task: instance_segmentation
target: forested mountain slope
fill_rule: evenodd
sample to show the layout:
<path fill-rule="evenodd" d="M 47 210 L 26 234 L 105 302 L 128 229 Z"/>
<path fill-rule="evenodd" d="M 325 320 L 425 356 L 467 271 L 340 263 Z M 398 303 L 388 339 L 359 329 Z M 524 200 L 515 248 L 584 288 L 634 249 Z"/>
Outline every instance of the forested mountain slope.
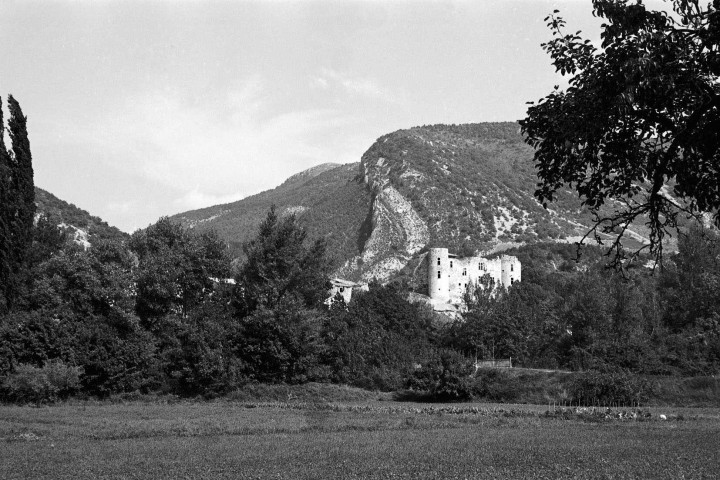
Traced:
<path fill-rule="evenodd" d="M 37 208 L 36 214 L 46 215 L 54 225 L 63 225 L 70 236 L 79 243 L 86 245 L 94 240 L 107 239 L 126 240 L 129 236 L 115 227 L 109 225 L 99 217 L 93 216 L 88 212 L 58 198 L 52 194 L 35 186 L 35 201 Z"/>
<path fill-rule="evenodd" d="M 515 245 L 547 241 L 575 241 L 586 233 L 592 224 L 592 219 L 576 197 L 566 190 L 547 210 L 532 196 L 537 182 L 533 162 L 533 150 L 524 143 L 517 123 L 505 122 L 458 125 L 432 125 L 400 130 L 381 137 L 362 156 L 360 164 L 341 165 L 324 164 L 291 177 L 279 187 L 233 203 L 180 214 L 173 217 L 187 226 L 203 230 L 213 228 L 232 245 L 235 256 L 240 254 L 240 245 L 256 232 L 258 225 L 271 204 L 277 205 L 279 212 L 294 212 L 313 237 L 326 236 L 332 252 L 341 262 L 337 273 L 348 278 L 386 279 L 419 260 L 427 246 L 445 246 L 458 253 L 487 252 Z M 629 241 L 644 242 L 644 229 L 640 226 L 628 234 Z"/>
<path fill-rule="evenodd" d="M 277 188 L 254 195 L 233 203 L 205 208 L 176 215 L 170 218 L 198 231 L 216 230 L 230 245 L 233 256 L 242 257 L 242 244 L 256 235 L 259 226 L 271 205 L 276 205 L 279 213 L 294 213 L 308 231 L 309 238 L 325 237 L 328 241 L 330 252 L 341 260 L 359 254 L 359 239 L 363 237 L 363 223 L 368 215 L 371 200 L 369 192 L 358 178 L 358 164 L 342 165 L 327 163 L 312 168 L 292 176 Z"/>

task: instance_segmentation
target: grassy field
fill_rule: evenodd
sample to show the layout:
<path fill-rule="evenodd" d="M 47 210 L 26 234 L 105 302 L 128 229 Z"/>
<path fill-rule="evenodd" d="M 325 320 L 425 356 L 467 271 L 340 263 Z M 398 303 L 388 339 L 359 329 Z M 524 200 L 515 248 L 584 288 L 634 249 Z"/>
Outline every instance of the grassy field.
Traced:
<path fill-rule="evenodd" d="M 136 401 L 123 403 L 77 402 L 46 407 L 0 406 L 0 478 L 443 478 L 717 478 L 720 473 L 720 409 L 652 408 L 637 419 L 570 413 L 547 416 L 547 406 L 470 404 L 440 405 L 416 404 L 366 399 L 361 401 L 333 402 L 278 401 L 264 402 L 234 401 L 161 403 Z"/>

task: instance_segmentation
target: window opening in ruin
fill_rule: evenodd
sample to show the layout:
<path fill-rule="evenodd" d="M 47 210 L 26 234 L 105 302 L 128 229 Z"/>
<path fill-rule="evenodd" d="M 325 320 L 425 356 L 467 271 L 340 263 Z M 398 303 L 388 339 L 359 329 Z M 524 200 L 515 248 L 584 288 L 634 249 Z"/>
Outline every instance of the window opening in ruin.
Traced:
<path fill-rule="evenodd" d="M 464 267 L 462 275 L 465 276 L 467 275 L 467 269 L 465 268 Z"/>
<path fill-rule="evenodd" d="M 437 259 L 437 265 L 440 266 L 441 264 L 441 259 L 439 256 Z"/>
<path fill-rule="evenodd" d="M 511 271 L 515 270 L 514 269 L 514 265 L 512 263 L 511 265 Z"/>
<path fill-rule="evenodd" d="M 344 292 L 344 287 L 340 287 L 339 290 L 340 292 Z"/>
<path fill-rule="evenodd" d="M 437 278 L 440 279 L 441 277 L 441 273 L 439 270 L 437 273 Z"/>
<path fill-rule="evenodd" d="M 511 279 L 511 284 L 515 283 L 514 282 L 514 280 L 511 276 L 510 281 Z"/>
<path fill-rule="evenodd" d="M 454 262 L 450 261 L 450 268 L 453 268 L 453 263 Z"/>

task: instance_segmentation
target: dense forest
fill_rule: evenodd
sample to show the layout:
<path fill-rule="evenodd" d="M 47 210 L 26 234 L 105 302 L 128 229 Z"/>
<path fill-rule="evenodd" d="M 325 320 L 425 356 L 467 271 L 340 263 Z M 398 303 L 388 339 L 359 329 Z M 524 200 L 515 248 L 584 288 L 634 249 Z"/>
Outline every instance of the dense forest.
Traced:
<path fill-rule="evenodd" d="M 476 394 L 488 384 L 468 383 L 474 359 L 512 358 L 516 366 L 599 372 L 603 375 L 702 375 L 716 373 L 720 366 L 720 243 L 716 231 L 695 228 L 680 237 L 679 250 L 655 270 L 641 264 L 625 264 L 622 270 L 605 269 L 606 259 L 598 248 L 585 247 L 579 254 L 574 245 L 549 243 L 529 245 L 512 251 L 523 263 L 523 282 L 493 296 L 481 294 L 468 295 L 468 311 L 461 320 L 451 321 L 422 304 L 408 302 L 408 286 L 401 281 L 384 285 L 375 282 L 345 305 L 340 297 L 327 301 L 333 264 L 324 239 L 312 239 L 294 215 L 269 210 L 254 237 L 243 245 L 244 262 L 233 265 L 226 244 L 213 231 L 198 233 L 166 218 L 132 235 L 95 235 L 88 249 L 72 241 L 67 230 L 44 215 L 36 216 L 31 156 L 24 117 L 17 102 L 9 97 L 11 149 L 0 144 L 0 227 L 2 231 L 0 317 L 0 398 L 12 401 L 42 401 L 73 395 L 105 397 L 124 392 L 153 392 L 195 396 L 221 395 L 251 383 L 333 382 L 383 390 L 410 389 L 440 399 L 462 399 Z"/>

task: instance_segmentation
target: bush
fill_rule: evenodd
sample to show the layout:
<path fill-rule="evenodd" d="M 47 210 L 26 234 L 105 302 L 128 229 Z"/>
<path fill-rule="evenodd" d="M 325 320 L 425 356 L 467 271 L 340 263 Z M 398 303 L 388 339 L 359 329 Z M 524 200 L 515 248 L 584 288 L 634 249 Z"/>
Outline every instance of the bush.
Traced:
<path fill-rule="evenodd" d="M 434 401 L 451 402 L 472 400 L 472 392 L 470 384 L 470 380 L 467 376 L 455 373 L 447 373 L 441 376 L 440 380 L 431 391 L 431 396 Z"/>
<path fill-rule="evenodd" d="M 589 371 L 578 375 L 571 388 L 573 402 L 586 405 L 610 405 L 614 404 L 633 405 L 646 401 L 650 388 L 649 384 L 644 379 L 619 371 L 611 372 Z"/>
<path fill-rule="evenodd" d="M 430 362 L 422 368 L 414 371 L 405 381 L 405 387 L 415 391 L 426 391 L 428 400 L 432 401 L 445 402 L 472 400 L 471 378 L 472 366 L 462 355 L 452 351 L 445 351 L 434 361 Z"/>
<path fill-rule="evenodd" d="M 509 374 L 505 371 L 498 369 L 487 369 L 478 371 L 472 384 L 472 392 L 474 396 L 479 397 L 496 402 L 510 402 L 515 401 L 519 398 L 523 388 L 518 378 Z"/>
<path fill-rule="evenodd" d="M 9 400 L 16 401 L 31 401 L 37 403 L 45 401 L 55 401 L 60 398 L 65 398 L 77 391 L 80 383 L 79 377 L 83 372 L 81 367 L 68 366 L 61 361 L 49 361 L 41 368 L 26 364 L 21 364 L 7 377 L 3 383 L 4 396 Z"/>
<path fill-rule="evenodd" d="M 440 372 L 437 364 L 430 364 L 417 369 L 405 379 L 404 386 L 407 389 L 418 392 L 430 392 L 439 378 Z"/>

